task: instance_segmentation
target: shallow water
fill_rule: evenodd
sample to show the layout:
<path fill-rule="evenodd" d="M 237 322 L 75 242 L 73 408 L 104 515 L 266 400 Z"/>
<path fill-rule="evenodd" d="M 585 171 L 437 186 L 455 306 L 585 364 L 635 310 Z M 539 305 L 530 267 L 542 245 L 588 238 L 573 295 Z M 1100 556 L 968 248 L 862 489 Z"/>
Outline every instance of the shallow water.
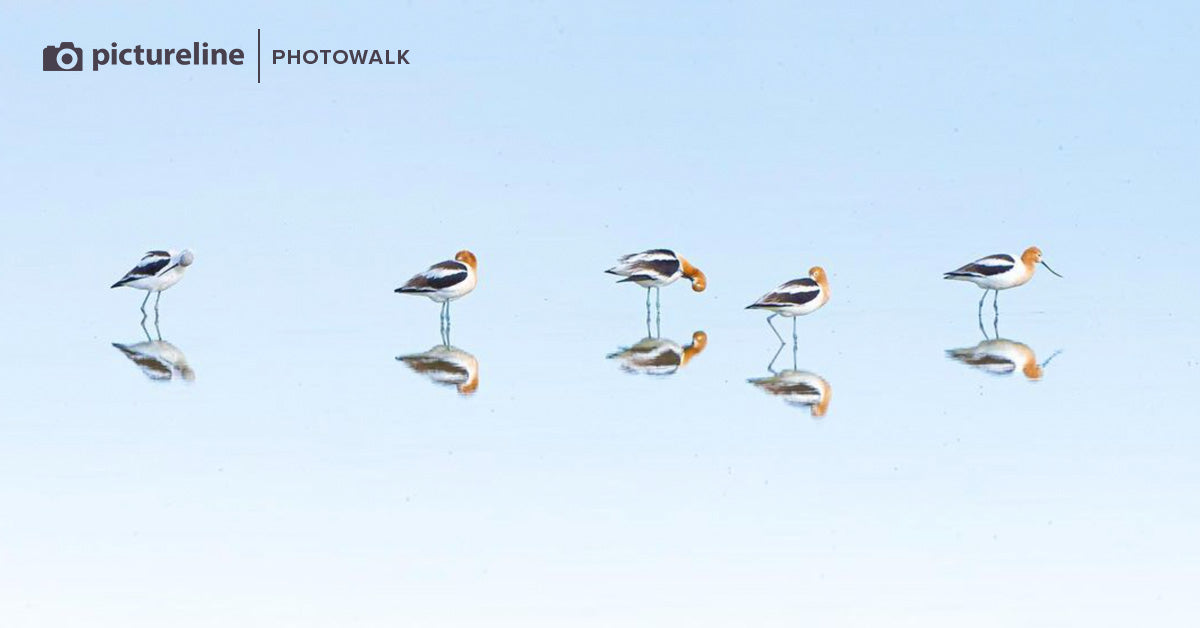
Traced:
<path fill-rule="evenodd" d="M 1081 8 L 1006 3 L 968 13 L 931 5 L 555 5 L 405 4 L 288 10 L 215 0 L 195 7 L 11 6 L 2 20 L 15 62 L 0 64 L 0 266 L 5 289 L 0 328 L 0 626 L 650 625 L 1195 626 L 1200 619 L 1193 590 L 1200 571 L 1199 301 L 1194 287 L 1200 133 L 1196 118 L 1194 5 Z M 256 68 L 42 72 L 35 55 L 51 38 L 164 46 L 196 39 L 250 47 L 261 25 L 265 47 L 404 45 L 414 63 L 399 75 L 344 67 Z M 1038 245 L 1056 271 L 1001 295 L 998 328 L 975 316 L 979 290 L 940 276 L 976 257 Z M 602 273 L 621 253 L 672 246 L 708 274 L 709 290 L 663 289 L 661 321 L 646 325 L 645 294 Z M 794 355 L 745 304 L 819 263 L 829 271 L 833 300 L 798 323 Z M 391 292 L 410 275 L 467 247 L 479 255 L 480 288 L 453 306 L 450 337 L 439 334 L 436 304 Z M 163 298 L 158 328 L 139 325 L 141 293 L 107 288 L 149 248 L 192 248 L 197 261 Z"/>
<path fill-rule="evenodd" d="M 1068 316 L 1022 307 L 1035 296 L 1058 303 L 1043 276 L 1025 295 L 1003 294 L 999 341 L 984 339 L 975 317 L 973 289 L 929 282 L 945 292 L 946 312 L 870 311 L 839 301 L 798 322 L 799 350 L 781 347 L 759 314 L 723 306 L 679 287 L 665 291 L 661 329 L 647 329 L 640 293 L 597 274 L 591 286 L 604 300 L 574 316 L 556 316 L 552 306 L 492 313 L 488 286 L 454 305 L 449 351 L 436 330 L 437 305 L 380 291 L 356 312 L 334 303 L 308 305 L 308 316 L 277 320 L 252 302 L 225 308 L 200 294 L 219 282 L 199 260 L 187 279 L 163 297 L 160 333 L 138 326 L 137 294 L 92 288 L 103 314 L 68 325 L 69 310 L 45 311 L 47 333 L 10 337 L 2 455 L 6 565 L 22 567 L 17 594 L 31 604 L 17 616 L 56 617 L 57 582 L 107 621 L 188 616 L 195 623 L 236 616 L 317 624 L 352 608 L 367 618 L 402 616 L 455 624 L 492 612 L 514 622 L 577 615 L 670 619 L 703 607 L 713 623 L 735 622 L 749 605 L 756 620 L 798 616 L 845 620 L 844 608 L 872 590 L 860 618 L 952 616 L 1073 619 L 1061 600 L 1107 595 L 1148 605 L 1184 604 L 1198 504 L 1188 478 L 1196 478 L 1196 342 L 1187 325 L 1171 317 L 1139 318 L 1172 343 L 1171 357 L 1121 332 L 1131 321 L 1100 317 L 1085 327 Z M 431 352 L 435 359 L 415 368 L 398 358 Z M 1041 373 L 1017 363 L 1028 352 Z M 598 590 L 613 603 L 592 607 Z"/>

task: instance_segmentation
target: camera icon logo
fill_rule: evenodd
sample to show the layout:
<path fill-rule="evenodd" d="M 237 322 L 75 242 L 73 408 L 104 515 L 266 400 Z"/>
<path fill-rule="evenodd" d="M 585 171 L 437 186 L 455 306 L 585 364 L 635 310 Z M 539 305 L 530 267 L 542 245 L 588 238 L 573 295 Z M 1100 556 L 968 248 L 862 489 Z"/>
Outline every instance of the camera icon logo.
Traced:
<path fill-rule="evenodd" d="M 43 50 L 43 71 L 81 71 L 83 67 L 82 62 L 82 50 L 71 42 L 62 42 L 57 46 L 48 45 Z"/>

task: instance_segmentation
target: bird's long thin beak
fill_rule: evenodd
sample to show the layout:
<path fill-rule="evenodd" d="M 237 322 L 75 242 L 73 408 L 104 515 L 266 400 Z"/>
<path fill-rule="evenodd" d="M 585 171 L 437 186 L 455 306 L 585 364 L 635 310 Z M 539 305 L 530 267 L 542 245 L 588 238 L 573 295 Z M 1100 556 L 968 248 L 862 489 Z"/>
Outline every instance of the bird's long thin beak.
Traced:
<path fill-rule="evenodd" d="M 1048 269 L 1048 271 L 1057 276 L 1061 278 L 1063 276 L 1062 275 L 1058 273 L 1051 268 L 1043 261 L 1039 262 Z"/>

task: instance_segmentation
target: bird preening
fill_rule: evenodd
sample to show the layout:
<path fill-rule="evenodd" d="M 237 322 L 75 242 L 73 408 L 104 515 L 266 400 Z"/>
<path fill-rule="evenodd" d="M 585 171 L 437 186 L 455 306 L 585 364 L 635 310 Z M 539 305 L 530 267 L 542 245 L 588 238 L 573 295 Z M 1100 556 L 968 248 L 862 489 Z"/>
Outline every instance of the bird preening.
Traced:
<path fill-rule="evenodd" d="M 647 339 L 608 357 L 621 360 L 628 369 L 646 372 L 674 372 L 707 346 L 707 335 L 696 331 L 689 345 L 683 346 L 648 333 L 652 291 L 661 310 L 661 288 L 686 277 L 694 292 L 704 292 L 708 286 L 707 276 L 690 262 L 670 249 L 660 248 L 622 256 L 606 273 L 620 276 L 618 283 L 633 283 L 647 290 Z M 425 297 L 441 305 L 442 345 L 428 352 L 399 358 L 415 368 L 436 375 L 435 379 L 453 383 L 466 395 L 478 386 L 478 366 L 470 355 L 449 345 L 450 303 L 474 291 L 478 281 L 478 259 L 470 250 L 460 250 L 453 258 L 436 263 L 413 276 L 394 292 Z M 821 309 L 830 299 L 829 277 L 822 266 L 812 266 L 806 276 L 783 283 L 751 303 L 746 309 L 769 311 L 766 321 L 782 345 L 787 343 L 772 322 L 777 315 L 792 319 L 793 350 L 798 345 L 796 319 Z M 1030 282 L 1039 264 L 1058 277 L 1063 277 L 1045 262 L 1040 248 L 1030 246 L 1018 256 L 999 254 L 987 256 L 943 274 L 944 279 L 971 282 L 985 291 L 979 303 L 980 321 L 987 294 L 1018 287 Z M 162 292 L 177 284 L 196 259 L 190 250 L 151 250 L 111 288 L 127 287 L 147 292 L 140 307 L 145 323 L 150 295 L 155 295 L 154 311 L 157 322 Z M 1018 343 L 996 341 L 969 349 L 955 350 L 952 357 L 971 364 L 999 368 L 1020 368 L 1031 380 L 1040 377 L 1040 368 Z M 794 369 L 784 377 L 754 381 L 774 393 L 796 395 L 797 402 L 816 406 L 822 414 L 828 403 L 828 387 L 821 379 Z M 166 345 L 155 345 L 149 339 L 145 345 L 120 345 L 122 351 L 139 361 L 153 350 L 162 354 L 164 364 L 173 356 Z M 998 320 L 998 298 L 992 299 Z"/>
<path fill-rule="evenodd" d="M 154 309 L 157 321 L 162 292 L 170 288 L 182 279 L 185 271 L 194 261 L 194 255 L 190 250 L 184 249 L 180 251 L 168 250 L 155 250 L 147 252 L 133 269 L 128 272 L 110 288 L 127 287 L 147 291 L 146 296 L 141 305 L 144 323 L 147 315 L 145 307 L 152 293 L 156 295 Z"/>
<path fill-rule="evenodd" d="M 656 306 L 661 308 L 661 287 L 672 284 L 683 276 L 690 280 L 694 292 L 703 292 L 707 286 L 707 276 L 685 258 L 668 249 L 654 249 L 619 257 L 617 265 L 604 272 L 622 277 L 617 283 L 631 282 L 647 289 L 647 308 L 650 308 L 650 292 L 654 289 Z"/>

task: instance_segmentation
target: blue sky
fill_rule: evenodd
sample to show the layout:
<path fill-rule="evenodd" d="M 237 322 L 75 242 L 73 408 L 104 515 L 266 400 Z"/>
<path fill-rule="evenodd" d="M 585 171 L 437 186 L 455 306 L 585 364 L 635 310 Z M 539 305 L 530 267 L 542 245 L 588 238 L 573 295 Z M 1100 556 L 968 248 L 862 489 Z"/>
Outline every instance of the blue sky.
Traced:
<path fill-rule="evenodd" d="M 1200 90 L 1195 86 L 1197 7 L 1184 3 L 1009 3 L 993 6 L 843 4 L 357 4 L 347 7 L 212 2 L 182 8 L 147 3 L 6 5 L 0 23 L 0 166 L 5 396 L 0 414 L 0 471 L 14 516 L 0 524 L 0 612 L 26 625 L 198 625 L 241 622 L 324 626 L 352 615 L 363 625 L 577 624 L 820 625 L 1120 625 L 1157 616 L 1163 626 L 1194 613 L 1188 582 L 1196 563 L 1195 445 L 1196 293 L 1188 259 L 1197 225 Z M 1038 244 L 1057 272 L 1001 296 L 1002 333 L 1056 359 L 1041 383 L 990 377 L 944 359 L 944 350 L 977 343 L 974 287 L 943 282 L 940 273 L 976 257 Z M 643 336 L 642 293 L 601 273 L 620 254 L 657 246 L 674 247 L 708 274 L 710 290 L 664 289 L 664 335 L 681 341 L 704 329 L 711 345 L 677 376 L 655 380 L 623 374 L 603 356 Z M 829 416 L 818 422 L 745 384 L 766 372 L 775 339 L 745 303 L 818 263 L 829 271 L 834 298 L 824 310 L 803 320 L 799 366 L 822 374 L 835 389 Z M 464 247 L 480 256 L 480 289 L 455 305 L 454 343 L 479 357 L 483 382 L 472 400 L 429 385 L 393 359 L 435 345 L 436 305 L 391 293 L 408 276 Z M 198 378 L 191 386 L 154 386 L 109 345 L 138 339 L 137 293 L 107 289 L 149 248 L 187 246 L 198 259 L 182 283 L 163 296 L 163 335 L 186 352 Z M 41 72 L 40 49 L 67 39 L 83 46 L 243 46 L 249 62 L 241 68 L 113 68 L 75 73 Z M 267 67 L 254 83 L 255 28 L 266 48 L 409 48 L 406 67 Z"/>

